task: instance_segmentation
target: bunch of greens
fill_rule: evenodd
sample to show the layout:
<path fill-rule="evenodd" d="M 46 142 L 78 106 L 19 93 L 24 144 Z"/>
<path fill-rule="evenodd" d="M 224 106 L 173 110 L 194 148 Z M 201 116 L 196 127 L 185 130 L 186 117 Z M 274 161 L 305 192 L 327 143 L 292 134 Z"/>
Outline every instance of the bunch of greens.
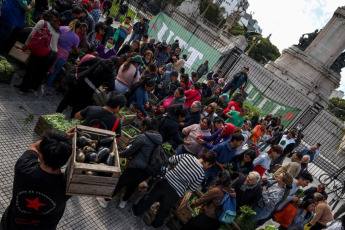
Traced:
<path fill-rule="evenodd" d="M 123 108 L 119 111 L 120 115 L 125 116 L 126 115 L 130 115 L 131 113 L 127 110 L 126 110 Z"/>
<path fill-rule="evenodd" d="M 127 128 L 123 128 L 124 133 L 125 132 L 132 137 L 135 137 L 139 135 L 137 131 L 133 128 L 129 128 L 125 127 Z"/>
<path fill-rule="evenodd" d="M 43 117 L 47 122 L 48 124 L 52 126 L 52 128 L 58 130 L 63 131 L 67 131 L 67 130 L 72 128 L 81 123 L 80 122 L 80 121 L 76 119 L 72 119 L 71 121 L 66 120 L 66 116 L 60 113 L 55 113 L 57 114 L 44 115 Z"/>
<path fill-rule="evenodd" d="M 236 216 L 235 222 L 238 226 L 240 229 L 253 230 L 256 228 L 256 223 L 253 217 L 256 213 L 252 208 L 246 205 L 241 207 L 240 206 L 240 211 L 241 215 L 237 217 Z"/>
<path fill-rule="evenodd" d="M 273 225 L 269 225 L 265 226 L 265 228 L 260 228 L 260 230 L 276 230 L 276 227 Z"/>
<path fill-rule="evenodd" d="M 14 67 L 9 63 L 5 57 L 1 56 L 0 57 L 0 74 L 3 74 L 12 75 L 15 71 Z"/>

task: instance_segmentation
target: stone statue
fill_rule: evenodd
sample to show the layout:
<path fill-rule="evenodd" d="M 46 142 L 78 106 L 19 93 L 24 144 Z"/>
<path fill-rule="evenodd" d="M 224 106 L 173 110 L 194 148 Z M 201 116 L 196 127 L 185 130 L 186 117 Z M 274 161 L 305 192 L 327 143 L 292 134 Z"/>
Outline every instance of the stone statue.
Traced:
<path fill-rule="evenodd" d="M 341 69 L 345 67 L 345 52 L 343 52 L 334 62 L 331 66 L 330 69 L 331 69 L 339 74 L 340 74 L 341 70 Z"/>
<path fill-rule="evenodd" d="M 296 45 L 299 49 L 303 51 L 309 46 L 319 33 L 320 32 L 317 28 L 315 31 L 311 33 L 305 34 L 302 35 L 299 40 L 299 43 L 300 44 Z"/>

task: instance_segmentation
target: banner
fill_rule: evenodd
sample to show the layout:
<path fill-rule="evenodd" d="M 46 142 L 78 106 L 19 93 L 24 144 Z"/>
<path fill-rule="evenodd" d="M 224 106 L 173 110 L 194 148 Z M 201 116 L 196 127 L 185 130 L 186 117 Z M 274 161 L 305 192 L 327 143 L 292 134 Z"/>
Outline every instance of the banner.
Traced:
<path fill-rule="evenodd" d="M 176 22 L 164 13 L 161 12 L 153 18 L 150 22 L 149 26 L 149 37 L 155 38 L 157 42 L 161 42 L 166 41 L 167 44 L 172 44 L 175 40 L 179 40 L 179 45 L 181 49 L 180 58 L 183 54 L 187 54 L 187 60 L 184 67 L 186 71 L 186 73 L 195 72 L 199 66 L 207 60 L 210 71 L 212 68 L 219 59 L 221 57 L 221 53 L 216 50 L 198 38 L 190 32 Z"/>
<path fill-rule="evenodd" d="M 280 115 L 282 116 L 281 123 L 282 124 L 286 127 L 289 125 L 300 112 L 301 110 L 297 108 L 291 107 L 287 105 L 280 103 L 275 100 L 271 98 L 266 96 L 264 93 L 257 89 L 253 83 L 249 81 L 247 86 L 245 90 L 248 95 L 245 102 L 257 108 L 265 115 L 272 114 L 274 118 Z"/>

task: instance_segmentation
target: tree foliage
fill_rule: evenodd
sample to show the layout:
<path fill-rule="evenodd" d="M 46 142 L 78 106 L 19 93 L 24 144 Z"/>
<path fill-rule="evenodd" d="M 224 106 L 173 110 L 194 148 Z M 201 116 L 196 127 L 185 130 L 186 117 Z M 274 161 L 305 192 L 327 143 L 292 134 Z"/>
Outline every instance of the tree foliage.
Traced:
<path fill-rule="evenodd" d="M 247 50 L 251 47 L 253 41 L 252 40 L 253 37 L 257 37 L 255 38 L 261 40 L 261 43 L 253 47 L 249 54 L 249 56 L 258 62 L 258 63 L 263 64 L 267 62 L 268 61 L 274 61 L 281 55 L 277 47 L 271 43 L 269 39 L 263 37 L 258 35 L 254 35 L 256 36 L 250 36 L 248 40 L 248 45 Z"/>
<path fill-rule="evenodd" d="M 338 118 L 343 121 L 345 121 L 345 100 L 340 98 L 333 98 L 329 100 L 330 102 L 330 106 L 326 109 L 333 114 Z"/>
<path fill-rule="evenodd" d="M 244 35 L 245 35 L 246 32 L 244 27 L 238 24 L 234 26 L 233 26 L 230 31 L 231 34 L 235 36 Z"/>
<path fill-rule="evenodd" d="M 178 7 L 182 4 L 184 0 L 172 0 L 171 3 L 173 6 Z"/>
<path fill-rule="evenodd" d="M 200 10 L 200 14 L 203 14 L 207 7 L 208 7 L 207 11 L 205 14 L 204 18 L 216 25 L 218 25 L 222 19 L 223 15 L 224 12 L 225 14 L 225 9 L 220 7 L 219 6 L 219 5 L 211 3 L 211 4 L 208 8 L 209 2 L 204 0 L 199 9 Z M 225 21 L 224 19 L 222 24 L 224 24 L 226 20 Z"/>

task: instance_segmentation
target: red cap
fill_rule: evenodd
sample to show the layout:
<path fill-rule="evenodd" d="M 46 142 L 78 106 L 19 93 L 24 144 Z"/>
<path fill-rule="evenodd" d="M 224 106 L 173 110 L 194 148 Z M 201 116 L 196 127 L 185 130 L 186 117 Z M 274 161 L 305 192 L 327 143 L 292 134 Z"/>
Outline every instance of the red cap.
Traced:
<path fill-rule="evenodd" d="M 235 126 L 233 124 L 229 123 L 225 124 L 224 124 L 222 128 L 222 130 L 226 131 L 225 132 L 222 136 L 229 136 L 233 134 L 235 130 Z"/>

